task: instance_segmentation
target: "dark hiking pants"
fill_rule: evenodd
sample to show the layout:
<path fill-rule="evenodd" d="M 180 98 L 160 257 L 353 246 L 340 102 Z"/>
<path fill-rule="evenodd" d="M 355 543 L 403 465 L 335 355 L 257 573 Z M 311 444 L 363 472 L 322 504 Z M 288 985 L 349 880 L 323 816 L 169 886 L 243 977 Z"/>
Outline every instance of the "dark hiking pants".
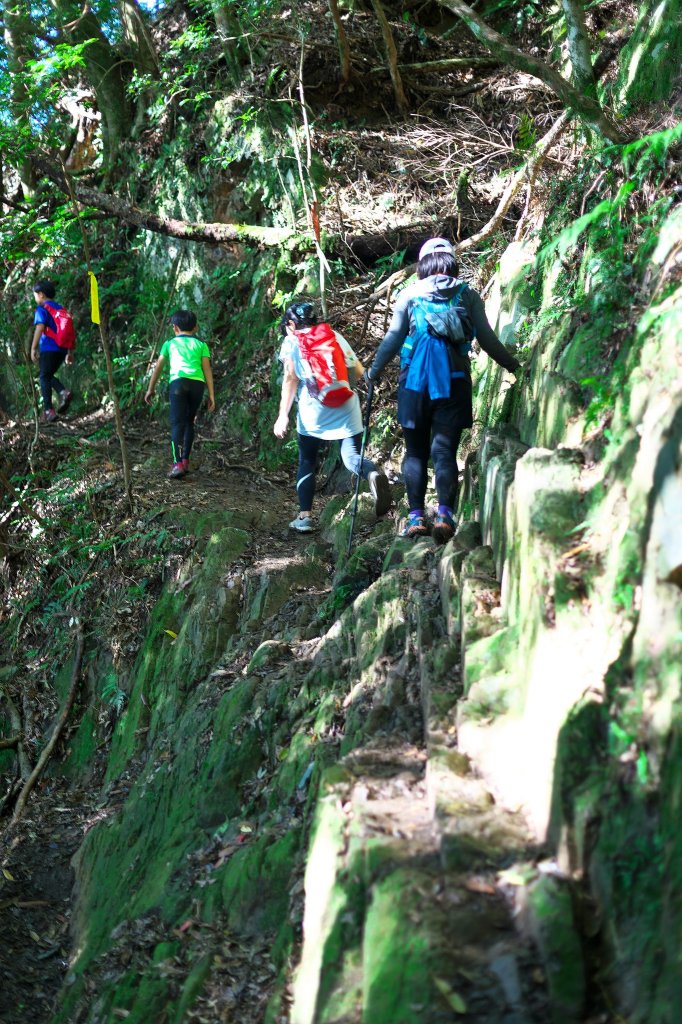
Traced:
<path fill-rule="evenodd" d="M 428 463 L 430 457 L 433 464 L 438 503 L 454 509 L 457 503 L 458 481 L 457 451 L 462 431 L 472 425 L 470 381 L 454 381 L 450 398 L 432 400 L 427 396 L 399 388 L 398 412 L 406 443 L 406 451 L 402 466 L 410 510 L 423 509 L 428 479 Z"/>
<path fill-rule="evenodd" d="M 194 437 L 194 421 L 202 400 L 204 392 L 204 381 L 180 377 L 170 383 L 169 391 L 172 456 L 174 463 L 188 459 L 190 454 Z"/>
<path fill-rule="evenodd" d="M 315 490 L 315 478 L 319 451 L 324 442 L 321 438 L 298 434 L 299 458 L 296 485 L 300 511 L 311 511 Z M 360 467 L 360 458 L 362 437 L 361 433 L 340 440 L 342 461 L 349 472 L 357 474 Z M 366 457 L 363 461 L 362 477 L 366 480 L 370 473 L 376 471 L 377 466 Z"/>
<path fill-rule="evenodd" d="M 52 390 L 60 394 L 66 389 L 56 377 L 55 374 L 66 358 L 67 352 L 63 351 L 41 351 L 39 355 L 39 375 L 41 392 L 45 412 L 53 409 L 52 398 Z"/>

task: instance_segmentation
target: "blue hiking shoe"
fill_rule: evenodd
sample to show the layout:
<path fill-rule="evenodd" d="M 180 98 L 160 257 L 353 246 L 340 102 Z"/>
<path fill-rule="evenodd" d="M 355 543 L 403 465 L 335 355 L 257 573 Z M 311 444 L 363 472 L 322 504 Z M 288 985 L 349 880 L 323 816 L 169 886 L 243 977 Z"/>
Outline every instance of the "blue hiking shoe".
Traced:
<path fill-rule="evenodd" d="M 307 516 L 303 517 L 297 516 L 293 521 L 289 523 L 289 528 L 299 533 L 309 533 L 313 532 L 315 528 L 312 517 Z"/>
<path fill-rule="evenodd" d="M 434 517 L 431 533 L 436 544 L 442 545 L 447 543 L 454 535 L 456 526 L 455 522 L 449 515 L 437 513 Z"/>
<path fill-rule="evenodd" d="M 400 534 L 401 537 L 413 539 L 429 535 L 429 528 L 426 519 L 422 516 L 410 514 L 404 527 Z"/>

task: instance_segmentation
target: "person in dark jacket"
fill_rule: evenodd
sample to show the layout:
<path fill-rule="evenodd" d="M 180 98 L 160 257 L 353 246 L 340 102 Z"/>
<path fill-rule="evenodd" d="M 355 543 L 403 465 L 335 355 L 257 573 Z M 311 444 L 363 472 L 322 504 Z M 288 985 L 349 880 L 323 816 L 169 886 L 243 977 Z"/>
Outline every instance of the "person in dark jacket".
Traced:
<path fill-rule="evenodd" d="M 420 249 L 417 271 L 419 280 L 399 294 L 390 325 L 367 374 L 369 380 L 376 380 L 392 359 L 401 351 L 401 367 L 398 396 L 398 420 L 403 430 L 406 450 L 402 466 L 409 506 L 409 518 L 401 535 L 413 538 L 430 533 L 424 509 L 429 456 L 433 461 L 438 507 L 430 532 L 437 543 L 445 543 L 454 535 L 458 480 L 457 451 L 462 432 L 473 424 L 471 374 L 466 347 L 435 336 L 433 351 L 421 356 L 421 365 L 427 366 L 422 380 L 413 373 L 416 357 L 411 350 L 417 339 L 416 319 L 424 316 L 422 310 L 446 309 L 451 299 L 463 310 L 462 321 L 468 324 L 480 347 L 502 367 L 514 374 L 521 364 L 502 344 L 489 324 L 481 296 L 458 277 L 458 265 L 453 245 L 444 238 L 431 238 Z M 438 348 L 445 353 L 438 367 Z"/>

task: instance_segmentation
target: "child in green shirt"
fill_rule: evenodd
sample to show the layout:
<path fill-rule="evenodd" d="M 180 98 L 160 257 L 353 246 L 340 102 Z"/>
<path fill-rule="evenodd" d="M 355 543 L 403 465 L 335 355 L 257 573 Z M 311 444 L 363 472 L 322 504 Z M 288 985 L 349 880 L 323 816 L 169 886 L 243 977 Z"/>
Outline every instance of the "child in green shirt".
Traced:
<path fill-rule="evenodd" d="M 208 411 L 213 412 L 215 408 L 214 388 L 209 349 L 194 333 L 197 323 L 196 315 L 188 310 L 178 310 L 170 318 L 175 336 L 163 344 L 145 395 L 145 403 L 151 404 L 157 382 L 164 367 L 168 362 L 170 380 L 169 389 L 171 440 L 173 464 L 168 475 L 170 479 L 182 478 L 187 474 L 189 467 L 189 457 L 194 437 L 194 421 L 204 395 L 204 386 L 208 387 Z"/>

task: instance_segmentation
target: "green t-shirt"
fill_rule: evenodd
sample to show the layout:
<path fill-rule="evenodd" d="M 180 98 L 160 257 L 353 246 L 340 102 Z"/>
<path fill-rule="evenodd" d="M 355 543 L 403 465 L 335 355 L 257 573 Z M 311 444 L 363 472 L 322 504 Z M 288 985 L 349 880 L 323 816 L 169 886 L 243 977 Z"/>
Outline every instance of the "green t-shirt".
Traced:
<path fill-rule="evenodd" d="M 202 365 L 202 357 L 210 358 L 210 353 L 207 345 L 198 338 L 188 335 L 178 335 L 166 341 L 161 348 L 160 355 L 169 361 L 170 381 L 171 382 L 181 377 L 205 381 Z"/>

